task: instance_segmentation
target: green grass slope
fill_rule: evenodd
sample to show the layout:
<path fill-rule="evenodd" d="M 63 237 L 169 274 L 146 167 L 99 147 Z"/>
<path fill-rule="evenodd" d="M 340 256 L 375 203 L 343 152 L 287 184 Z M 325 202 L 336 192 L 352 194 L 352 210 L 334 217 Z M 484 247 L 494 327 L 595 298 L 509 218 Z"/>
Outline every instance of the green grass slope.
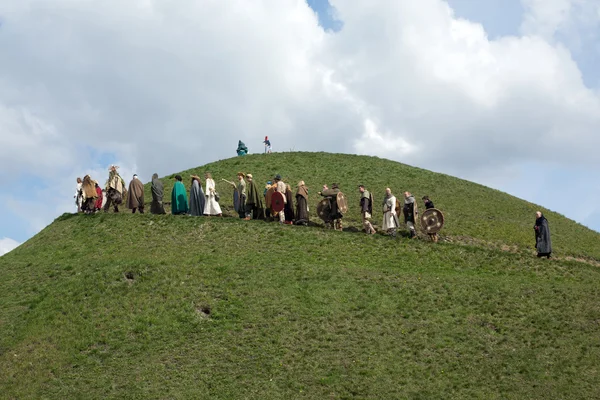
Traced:
<path fill-rule="evenodd" d="M 405 190 L 431 195 L 448 218 L 442 243 L 343 232 L 226 218 L 118 214 L 64 215 L 29 241 L 0 259 L 0 398 L 99 399 L 226 399 L 237 398 L 262 399 L 529 398 L 600 398 L 600 307 L 598 234 L 547 210 L 557 253 L 590 260 L 540 260 L 531 255 L 532 215 L 536 206 L 479 185 L 376 158 L 315 153 L 290 153 L 229 159 L 185 172 L 187 186 L 189 174 L 211 171 L 216 179 L 232 179 L 238 170 L 252 173 L 260 183 L 278 172 L 294 183 L 303 178 L 311 188 L 311 210 L 315 210 L 320 184 L 338 181 L 353 202 L 346 226 L 359 227 L 357 183 L 365 183 L 379 197 L 388 184 L 398 194 Z M 231 190 L 221 182 L 222 204 L 231 209 Z M 172 180 L 164 179 L 169 193 Z"/>
<path fill-rule="evenodd" d="M 25 244 L 0 259 L 0 398 L 99 399 L 203 399 L 296 399 L 350 398 L 371 399 L 419 398 L 436 399 L 459 398 L 598 398 L 600 377 L 600 269 L 587 263 L 539 260 L 529 255 L 448 243 L 432 244 L 422 241 L 396 240 L 384 237 L 241 220 L 171 216 L 97 214 L 93 216 L 64 215 Z"/>
<path fill-rule="evenodd" d="M 533 226 L 537 209 L 543 211 L 550 223 L 555 255 L 600 260 L 600 234 L 559 214 L 494 189 L 449 176 L 374 157 L 341 154 L 296 152 L 298 153 L 274 153 L 270 155 L 253 155 L 231 158 L 181 172 L 185 184 L 189 191 L 191 173 L 202 177 L 208 171 L 212 173 L 222 198 L 221 203 L 233 216 L 232 187 L 220 178 L 236 181 L 235 177 L 238 171 L 252 173 L 256 182 L 262 186 L 278 172 L 295 189 L 298 182 L 303 179 L 309 188 L 311 215 L 312 221 L 321 222 L 316 215 L 316 205 L 321 198 L 318 194 L 323 184 L 337 182 L 350 201 L 350 212 L 344 219 L 346 227 L 362 228 L 359 209 L 358 184 L 365 184 L 375 197 L 374 220 L 376 225 L 381 223 L 380 204 L 387 186 L 400 199 L 404 191 L 411 191 L 419 201 L 420 210 L 423 210 L 421 197 L 429 194 L 436 206 L 444 212 L 446 223 L 441 235 L 451 241 L 485 244 L 514 249 L 534 249 Z M 174 174 L 163 179 L 165 186 L 165 201 L 170 201 L 170 194 L 174 180 Z M 150 189 L 147 184 L 146 203 L 151 201 Z"/>

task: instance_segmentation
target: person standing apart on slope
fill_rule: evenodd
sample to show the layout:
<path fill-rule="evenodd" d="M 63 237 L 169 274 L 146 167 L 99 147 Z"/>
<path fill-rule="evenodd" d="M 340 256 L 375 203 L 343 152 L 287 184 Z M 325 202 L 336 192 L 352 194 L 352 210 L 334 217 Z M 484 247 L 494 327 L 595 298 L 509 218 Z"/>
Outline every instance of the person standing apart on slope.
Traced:
<path fill-rule="evenodd" d="M 118 207 L 123 201 L 123 197 L 125 190 L 125 183 L 122 177 L 117 173 L 118 166 L 112 165 L 109 169 L 109 177 L 106 184 L 106 194 L 107 200 L 104 206 L 104 212 L 108 212 L 108 210 L 112 204 L 114 208 L 114 212 L 119 212 Z"/>
<path fill-rule="evenodd" d="M 184 185 L 182 182 L 182 178 L 179 174 L 174 177 L 176 181 L 173 187 L 171 197 L 171 210 L 173 215 L 184 215 L 188 213 L 188 204 L 187 193 Z"/>
<path fill-rule="evenodd" d="M 239 140 L 237 149 L 236 151 L 238 156 L 243 156 L 247 154 L 248 153 L 248 149 L 244 143 L 240 140 Z"/>
<path fill-rule="evenodd" d="M 295 225 L 307 225 L 309 221 L 308 191 L 304 181 L 300 181 L 297 186 L 296 199 L 296 218 Z"/>
<path fill-rule="evenodd" d="M 144 187 L 142 183 L 138 178 L 138 174 L 134 174 L 132 179 L 129 185 L 128 208 L 132 210 L 132 213 L 134 213 L 139 209 L 140 214 L 144 214 Z"/>
<path fill-rule="evenodd" d="M 97 199 L 95 202 L 95 207 L 94 211 L 97 212 L 101 210 L 103 201 L 103 194 L 102 190 L 98 184 L 97 181 L 94 181 L 95 188 L 97 195 Z"/>
<path fill-rule="evenodd" d="M 271 154 L 272 150 L 270 140 L 269 141 L 268 136 L 265 136 L 265 140 L 263 142 L 265 146 L 265 154 Z"/>
<path fill-rule="evenodd" d="M 405 222 L 409 231 L 410 239 L 417 237 L 417 235 L 415 227 L 415 223 L 418 213 L 417 205 L 413 196 L 409 191 L 404 192 L 404 204 L 403 211 Z"/>
<path fill-rule="evenodd" d="M 203 216 L 206 202 L 206 197 L 203 191 L 200 179 L 197 175 L 191 175 L 191 182 L 189 204 L 189 212 L 191 216 Z"/>
<path fill-rule="evenodd" d="M 391 188 L 386 188 L 385 196 L 382 203 L 383 211 L 383 215 L 382 230 L 388 233 L 391 237 L 396 237 L 397 231 L 398 226 L 399 228 L 399 222 L 396 210 L 397 199 L 391 192 Z"/>
<path fill-rule="evenodd" d="M 216 186 L 211 174 L 208 171 L 205 175 L 206 188 L 205 190 L 206 202 L 204 212 L 205 215 L 212 216 L 222 216 L 222 212 L 219 204 L 216 198 L 217 191 L 216 190 Z"/>
<path fill-rule="evenodd" d="M 253 176 L 250 173 L 246 175 L 247 180 L 247 184 L 246 191 L 247 189 L 246 210 L 246 216 L 245 220 L 256 219 L 264 219 L 264 209 L 262 199 L 262 195 L 259 191 L 258 187 L 253 180 Z"/>
<path fill-rule="evenodd" d="M 423 196 L 422 201 L 423 199 L 426 210 L 430 209 L 435 208 L 434 204 L 431 199 L 427 196 Z M 428 233 L 428 235 L 433 242 L 436 243 L 438 242 L 438 237 L 437 233 Z"/>
<path fill-rule="evenodd" d="M 534 227 L 536 243 L 537 257 L 539 258 L 544 257 L 551 258 L 552 248 L 551 240 L 548 222 L 547 220 L 540 211 L 536 211 L 536 219 Z"/>
<path fill-rule="evenodd" d="M 166 214 L 164 209 L 163 200 L 164 190 L 163 183 L 158 178 L 158 174 L 154 173 L 152 177 L 152 187 L 151 185 L 152 200 L 150 212 L 153 214 Z"/>
<path fill-rule="evenodd" d="M 359 192 L 361 193 L 360 204 L 362 220 L 364 229 L 367 234 L 375 234 L 376 231 L 370 221 L 372 214 L 372 210 L 373 198 L 369 191 L 365 187 L 364 185 L 359 185 Z"/>
<path fill-rule="evenodd" d="M 78 176 L 77 178 L 76 195 L 75 193 L 74 197 L 76 201 L 75 203 L 77 206 L 77 213 L 80 213 L 82 210 L 82 179 Z"/>

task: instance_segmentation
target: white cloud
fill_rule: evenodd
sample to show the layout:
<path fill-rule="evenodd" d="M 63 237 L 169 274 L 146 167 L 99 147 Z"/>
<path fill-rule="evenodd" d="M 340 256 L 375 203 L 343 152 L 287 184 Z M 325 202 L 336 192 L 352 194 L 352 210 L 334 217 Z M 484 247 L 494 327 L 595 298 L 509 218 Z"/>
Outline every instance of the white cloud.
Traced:
<path fill-rule="evenodd" d="M 598 168 L 599 158 L 580 156 L 600 144 L 596 131 L 600 120 L 600 97 L 583 84 L 580 71 L 566 48 L 542 35 L 489 39 L 481 25 L 456 18 L 447 3 L 440 0 L 331 0 L 345 27 L 338 33 L 325 33 L 304 0 L 216 1 L 180 0 L 174 8 L 170 2 L 157 0 L 89 1 L 52 0 L 52 8 L 43 0 L 4 0 L 0 34 L 0 181 L 5 184 L 20 178 L 8 170 L 45 177 L 45 189 L 31 191 L 30 201 L 37 204 L 35 215 L 13 195 L 12 210 L 30 219 L 34 231 L 63 211 L 73 211 L 74 178 L 88 172 L 102 183 L 106 176 L 103 152 L 119 160 L 124 178 L 129 179 L 134 171 L 146 182 L 152 173 L 166 174 L 233 155 L 238 139 L 244 140 L 252 152 L 262 152 L 261 139 L 268 133 L 275 149 L 322 150 L 356 152 L 385 156 L 420 166 L 468 177 L 474 171 L 492 182 L 506 170 L 524 162 L 543 163 L 549 160 Z M 539 3 L 528 0 L 550 27 L 538 28 L 550 32 L 563 25 L 561 2 L 543 12 Z"/>
<path fill-rule="evenodd" d="M 1 256 L 11 251 L 20 245 L 20 243 L 10 238 L 0 238 L 0 256 Z"/>

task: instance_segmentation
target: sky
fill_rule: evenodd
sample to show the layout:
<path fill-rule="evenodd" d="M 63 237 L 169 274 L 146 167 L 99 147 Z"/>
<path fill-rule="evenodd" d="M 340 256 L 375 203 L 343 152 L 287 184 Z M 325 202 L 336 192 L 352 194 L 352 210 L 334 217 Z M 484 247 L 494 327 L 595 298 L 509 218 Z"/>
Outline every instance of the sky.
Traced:
<path fill-rule="evenodd" d="M 75 178 L 87 174 L 104 183 L 110 163 L 117 163 L 126 181 L 136 172 L 145 183 L 154 172 L 164 175 L 235 155 L 239 138 L 254 152 L 262 152 L 262 138 L 269 134 L 274 150 L 326 151 L 374 155 L 474 181 L 542 205 L 600 232 L 600 158 L 596 153 L 600 143 L 600 69 L 600 3 L 596 0 L 334 0 L 179 0 L 176 7 L 166 0 L 81 0 L 2 0 L 0 12 L 0 256 L 31 237 L 64 212 L 74 212 Z"/>

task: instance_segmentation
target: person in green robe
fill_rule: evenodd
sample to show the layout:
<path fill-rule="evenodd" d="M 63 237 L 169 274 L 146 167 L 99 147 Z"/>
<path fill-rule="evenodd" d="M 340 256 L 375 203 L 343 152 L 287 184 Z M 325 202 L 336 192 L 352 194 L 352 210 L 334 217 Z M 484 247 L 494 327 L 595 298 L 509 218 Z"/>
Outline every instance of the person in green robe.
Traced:
<path fill-rule="evenodd" d="M 171 206 L 172 214 L 175 215 L 188 214 L 188 202 L 187 195 L 185 187 L 182 182 L 182 178 L 179 174 L 175 176 L 176 181 L 174 185 L 172 190 L 171 201 Z"/>
<path fill-rule="evenodd" d="M 240 139 L 238 143 L 238 147 L 236 150 L 238 156 L 243 156 L 247 154 L 248 153 L 248 149 L 246 145 L 245 145 Z"/>
<path fill-rule="evenodd" d="M 246 174 L 247 182 L 246 217 L 247 220 L 252 219 L 265 219 L 264 208 L 262 198 L 263 198 L 262 193 L 259 192 L 259 188 L 253 180 L 252 174 Z"/>

